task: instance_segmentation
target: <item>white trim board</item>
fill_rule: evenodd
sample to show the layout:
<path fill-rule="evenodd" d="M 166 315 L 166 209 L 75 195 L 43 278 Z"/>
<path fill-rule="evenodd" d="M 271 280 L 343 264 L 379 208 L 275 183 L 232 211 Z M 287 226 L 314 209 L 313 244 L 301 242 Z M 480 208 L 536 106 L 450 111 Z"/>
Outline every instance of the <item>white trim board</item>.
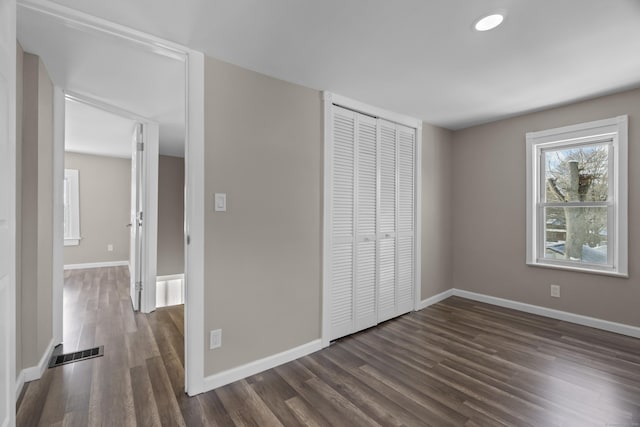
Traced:
<path fill-rule="evenodd" d="M 528 313 L 542 316 L 602 330 L 616 333 L 636 338 L 640 338 L 640 327 L 623 324 L 558 310 L 515 301 L 457 289 L 453 289 L 453 295 L 472 300 L 512 309 Z"/>
<path fill-rule="evenodd" d="M 417 303 L 416 311 L 421 310 L 430 306 L 438 303 L 452 296 L 453 296 L 453 289 L 450 289 L 441 293 L 440 293 L 421 301 Z"/>
<path fill-rule="evenodd" d="M 322 349 L 322 339 L 317 339 L 294 348 L 254 361 L 238 367 L 234 368 L 206 377 L 203 383 L 203 389 L 199 392 L 206 392 L 242 379 L 276 367 L 315 352 Z"/>
<path fill-rule="evenodd" d="M 64 264 L 64 270 L 86 269 L 97 268 L 111 267 L 122 266 L 128 266 L 130 261 L 125 260 L 123 261 L 118 261 L 100 262 L 90 263 L 68 264 Z"/>
<path fill-rule="evenodd" d="M 156 276 L 157 281 L 161 281 L 178 280 L 184 280 L 184 274 L 172 274 L 174 275 Z"/>
<path fill-rule="evenodd" d="M 18 397 L 25 383 L 28 382 L 40 379 L 44 373 L 48 366 L 49 361 L 53 352 L 55 346 L 53 337 L 48 345 L 47 349 L 42 356 L 38 364 L 35 366 L 22 369 L 16 381 L 16 397 Z"/>
<path fill-rule="evenodd" d="M 640 327 L 633 326 L 577 314 L 520 302 L 454 288 L 436 295 L 420 302 L 420 310 L 437 303 L 451 296 L 456 296 L 471 300 L 485 303 L 545 317 L 615 333 L 636 338 L 640 338 Z"/>

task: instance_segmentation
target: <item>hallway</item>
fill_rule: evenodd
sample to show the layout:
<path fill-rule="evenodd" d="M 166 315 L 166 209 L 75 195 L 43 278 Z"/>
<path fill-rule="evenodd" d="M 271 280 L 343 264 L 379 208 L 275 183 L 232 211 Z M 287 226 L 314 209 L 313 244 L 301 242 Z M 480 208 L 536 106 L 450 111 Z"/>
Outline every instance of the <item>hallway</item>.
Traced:
<path fill-rule="evenodd" d="M 47 425 L 71 425 L 75 426 L 98 425 L 136 425 L 136 419 L 145 421 L 140 425 L 160 425 L 162 420 L 170 420 L 167 424 L 184 425 L 182 410 L 191 413 L 190 405 L 198 404 L 197 399 L 189 400 L 184 391 L 183 305 L 163 308 L 149 315 L 133 313 L 129 296 L 127 267 L 110 267 L 94 269 L 65 271 L 64 316 L 64 352 L 67 353 L 104 344 L 105 353 L 104 357 L 69 364 L 53 369 L 47 369 L 41 380 L 26 384 L 18 403 L 17 426 Z"/>

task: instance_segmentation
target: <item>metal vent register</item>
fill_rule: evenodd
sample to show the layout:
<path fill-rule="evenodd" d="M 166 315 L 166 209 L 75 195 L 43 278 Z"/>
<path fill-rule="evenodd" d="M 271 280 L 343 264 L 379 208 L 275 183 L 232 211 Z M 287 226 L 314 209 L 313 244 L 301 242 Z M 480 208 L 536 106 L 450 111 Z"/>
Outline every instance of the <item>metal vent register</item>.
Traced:
<path fill-rule="evenodd" d="M 103 356 L 104 354 L 104 346 L 101 346 L 66 354 L 52 355 L 49 364 L 49 368 L 52 368 L 66 364 L 80 361 Z"/>

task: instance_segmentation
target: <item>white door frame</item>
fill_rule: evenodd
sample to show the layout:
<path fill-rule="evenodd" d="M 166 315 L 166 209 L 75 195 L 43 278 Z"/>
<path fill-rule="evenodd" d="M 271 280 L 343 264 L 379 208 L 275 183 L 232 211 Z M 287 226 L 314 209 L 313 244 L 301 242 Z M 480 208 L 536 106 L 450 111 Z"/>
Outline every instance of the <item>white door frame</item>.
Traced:
<path fill-rule="evenodd" d="M 65 127 L 65 95 L 63 89 L 56 86 L 54 90 L 53 105 L 53 153 L 53 219 L 52 292 L 52 302 L 53 306 L 52 315 L 53 342 L 54 346 L 63 343 L 63 296 L 64 274 L 64 226 L 56 226 L 64 222 L 64 203 L 63 199 L 64 185 L 64 149 Z"/>
<path fill-rule="evenodd" d="M 204 392 L 204 351 L 205 345 L 204 322 L 204 214 L 205 199 L 204 188 L 204 57 L 202 53 L 172 42 L 62 6 L 48 0 L 21 0 L 18 6 L 43 13 L 92 33 L 109 34 L 145 50 L 183 61 L 185 65 L 186 106 L 185 165 L 186 172 L 185 181 L 185 281 L 186 286 L 185 299 L 185 390 L 190 396 Z"/>
<path fill-rule="evenodd" d="M 65 108 L 64 99 L 75 101 L 142 124 L 144 130 L 143 139 L 145 146 L 143 153 L 143 183 L 145 187 L 143 205 L 145 231 L 143 234 L 142 251 L 143 280 L 144 278 L 142 298 L 140 302 L 140 312 L 149 313 L 155 310 L 155 287 L 157 268 L 157 250 L 158 186 L 159 129 L 158 123 L 137 114 L 87 96 L 70 91 L 64 91 L 64 98 L 61 105 L 55 103 L 54 112 L 55 117 L 57 108 Z M 54 329 L 62 328 L 62 296 L 63 277 L 59 284 L 54 279 L 54 318 L 59 324 L 54 323 Z M 64 120 L 61 129 L 56 128 L 56 138 L 64 138 Z M 59 293 L 61 302 L 55 301 Z M 59 310 L 59 316 L 55 312 Z"/>
<path fill-rule="evenodd" d="M 0 426 L 7 427 L 15 425 L 16 382 L 16 257 L 15 253 L 16 243 L 16 5 L 15 0 L 1 0 L 0 6 L 0 104 L 1 123 L 0 130 L 0 276 L 0 379 Z"/>

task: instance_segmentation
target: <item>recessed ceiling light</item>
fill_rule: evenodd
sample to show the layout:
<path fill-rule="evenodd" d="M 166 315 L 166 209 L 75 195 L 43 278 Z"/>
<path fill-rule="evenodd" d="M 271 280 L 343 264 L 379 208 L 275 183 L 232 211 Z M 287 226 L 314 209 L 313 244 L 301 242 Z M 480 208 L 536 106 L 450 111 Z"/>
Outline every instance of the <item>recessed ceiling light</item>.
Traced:
<path fill-rule="evenodd" d="M 480 18 L 474 25 L 475 30 L 480 31 L 487 31 L 495 28 L 501 24 L 504 19 L 504 15 L 500 14 L 492 14 L 487 16 Z"/>

